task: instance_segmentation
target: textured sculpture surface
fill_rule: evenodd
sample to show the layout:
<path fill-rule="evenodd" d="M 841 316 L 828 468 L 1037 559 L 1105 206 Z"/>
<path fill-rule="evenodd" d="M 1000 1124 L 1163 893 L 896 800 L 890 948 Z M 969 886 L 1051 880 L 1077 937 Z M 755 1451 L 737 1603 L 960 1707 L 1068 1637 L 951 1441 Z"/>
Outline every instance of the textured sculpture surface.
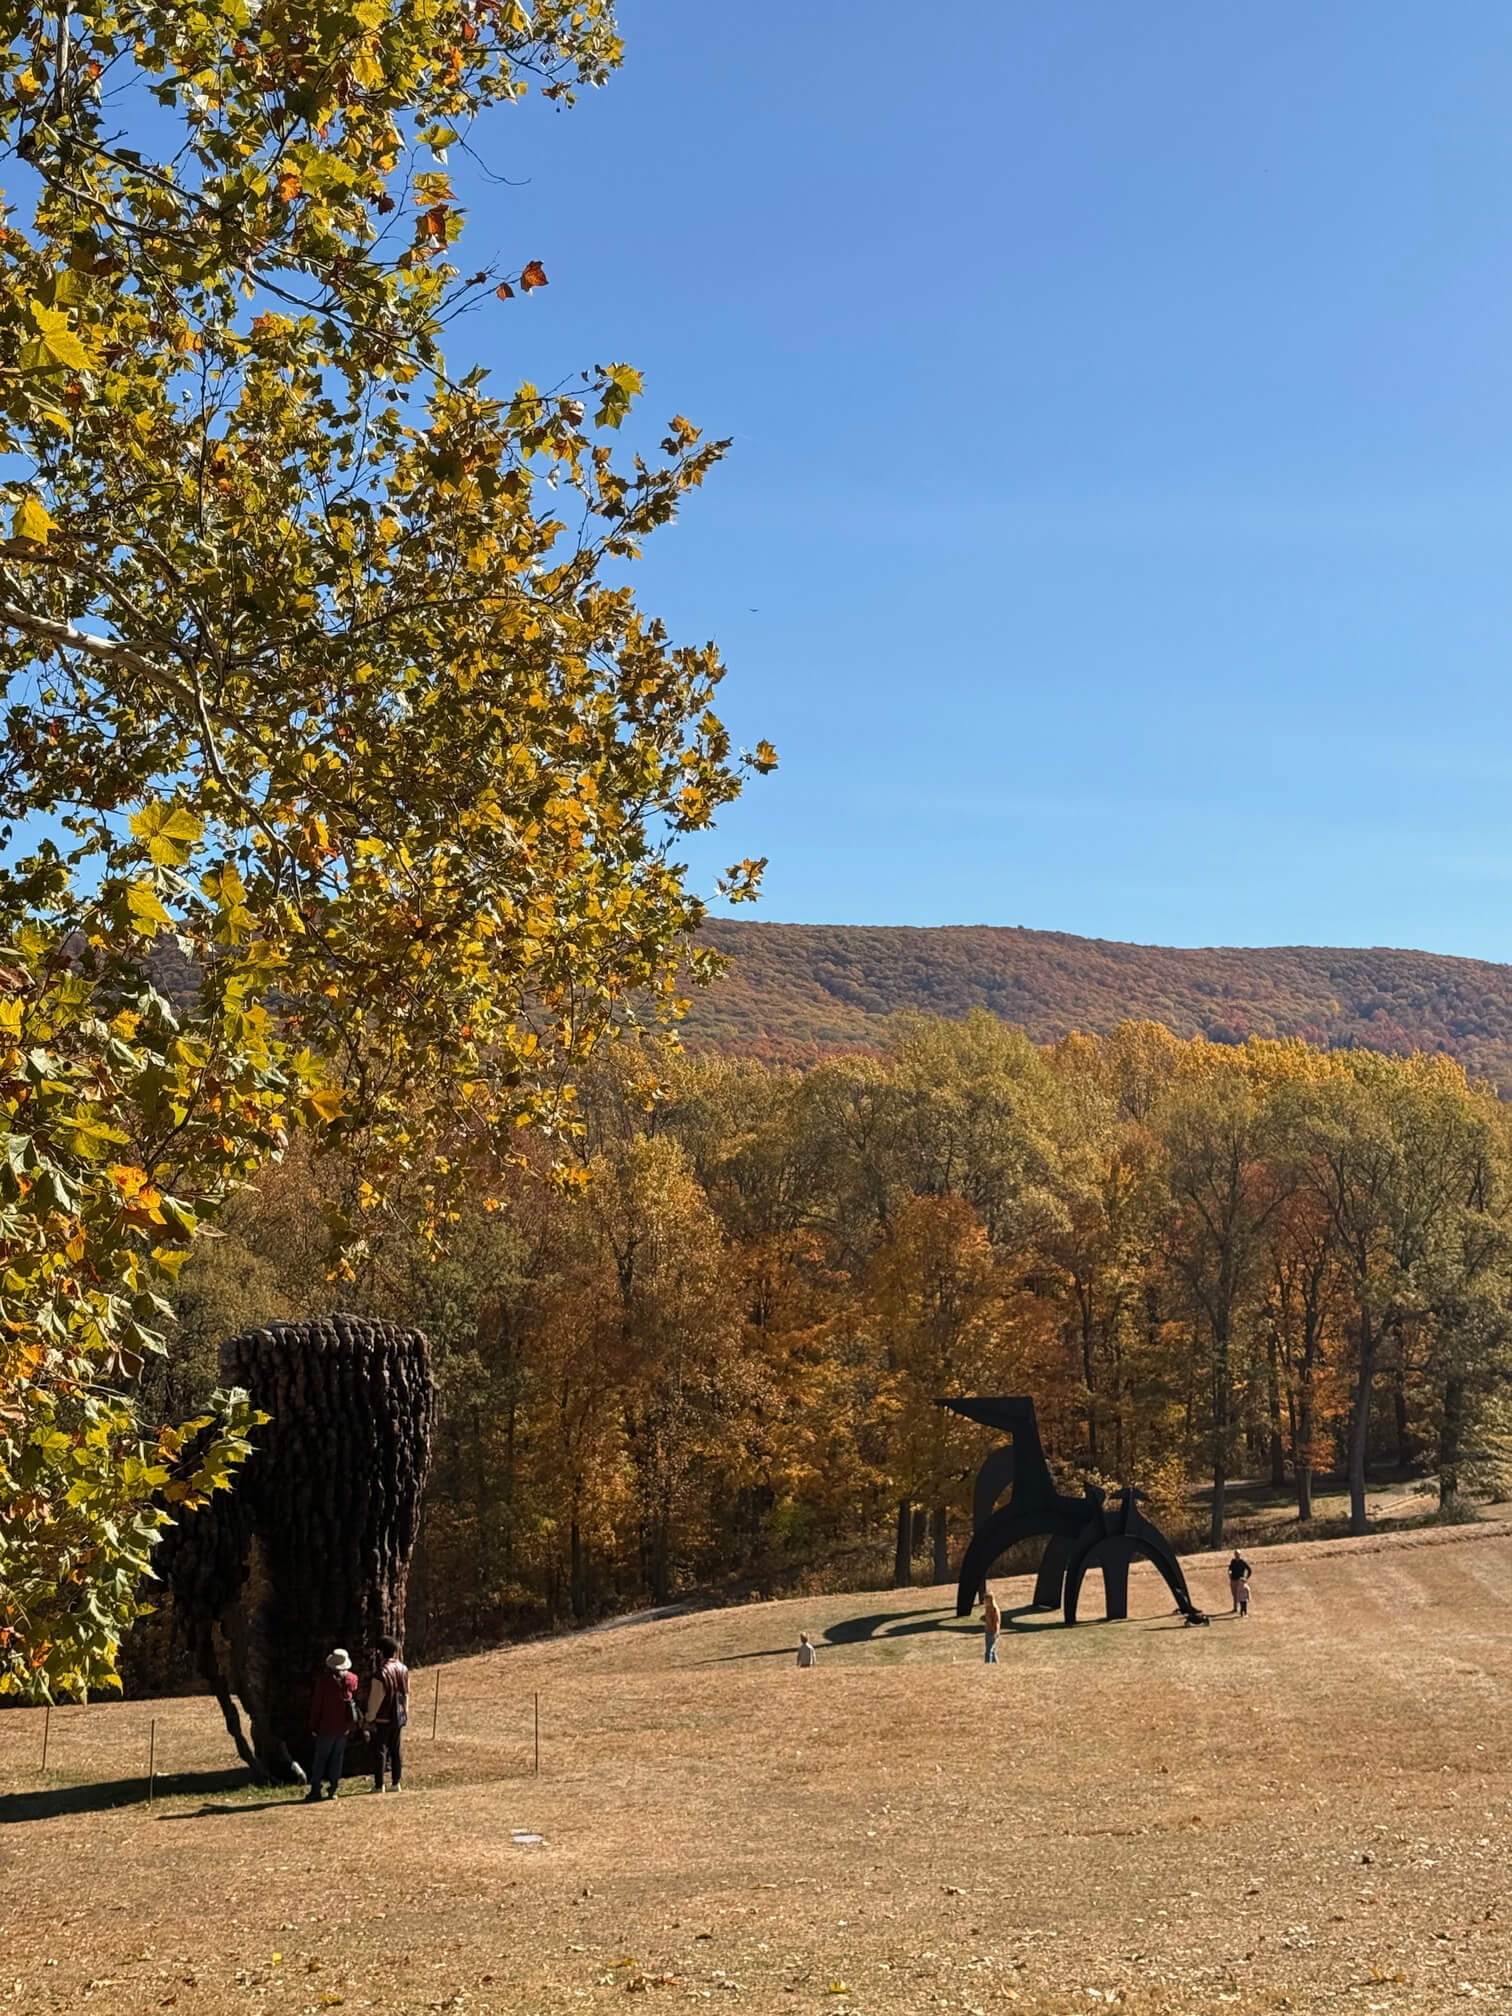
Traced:
<path fill-rule="evenodd" d="M 1088 1569 L 1096 1565 L 1103 1574 L 1106 1616 L 1127 1617 L 1128 1569 L 1135 1558 L 1149 1558 L 1160 1571 L 1184 1615 L 1194 1611 L 1178 1558 L 1162 1534 L 1138 1509 L 1139 1493 L 1126 1486 L 1110 1504 L 1103 1490 L 1088 1485 L 1080 1498 L 1057 1491 L 1044 1456 L 1033 1401 L 1025 1397 L 942 1398 L 937 1404 L 1002 1432 L 1010 1441 L 992 1450 L 978 1472 L 973 1497 L 973 1534 L 962 1561 L 957 1596 L 957 1615 L 969 1616 L 994 1565 L 1010 1547 L 1026 1539 L 1044 1537 L 1047 1542 L 1036 1580 L 1034 1608 L 1062 1608 L 1066 1624 L 1075 1624 L 1081 1589 Z M 998 1504 L 1004 1490 L 1010 1491 L 1006 1503 Z"/>
<path fill-rule="evenodd" d="M 246 1331 L 221 1345 L 221 1373 L 271 1416 L 233 1489 L 184 1519 L 166 1536 L 161 1570 L 172 1589 L 176 1617 L 241 1755 L 260 1779 L 301 1777 L 309 1748 L 307 1713 L 312 1679 L 333 1646 L 346 1647 L 355 1659 L 387 1632 L 402 1639 L 407 1577 L 428 1463 L 436 1393 L 427 1342 L 420 1333 L 357 1316 L 339 1315 Z M 247 1713 L 251 1740 L 243 1733 L 237 1699 Z"/>

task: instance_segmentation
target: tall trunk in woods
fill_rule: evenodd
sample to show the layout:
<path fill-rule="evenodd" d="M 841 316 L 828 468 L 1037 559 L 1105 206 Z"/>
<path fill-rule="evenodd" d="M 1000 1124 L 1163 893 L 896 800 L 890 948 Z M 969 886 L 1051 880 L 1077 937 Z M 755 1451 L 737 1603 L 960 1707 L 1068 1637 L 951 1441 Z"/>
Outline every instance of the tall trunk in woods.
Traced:
<path fill-rule="evenodd" d="M 1209 1545 L 1215 1551 L 1223 1546 L 1231 1434 L 1232 1392 L 1229 1327 L 1221 1316 L 1212 1326 L 1213 1358 L 1213 1477 Z"/>
<path fill-rule="evenodd" d="M 1283 1431 L 1279 1353 L 1278 1341 L 1273 1328 L 1268 1332 L 1268 1363 L 1269 1457 L 1270 1477 L 1273 1488 L 1280 1490 L 1285 1487 L 1285 1447 Z"/>
<path fill-rule="evenodd" d="M 472 1452 L 475 1471 L 473 1489 L 474 1525 L 473 1567 L 475 1628 L 480 1628 L 491 1595 L 490 1556 L 492 1551 L 494 1526 L 488 1439 L 481 1407 L 475 1402 L 472 1409 Z"/>
<path fill-rule="evenodd" d="M 1465 1419 L 1466 1381 L 1460 1374 L 1449 1374 L 1444 1380 L 1442 1418 L 1438 1470 L 1440 1507 L 1444 1506 L 1459 1493 Z"/>
<path fill-rule="evenodd" d="M 1297 1370 L 1297 1421 L 1293 1439 L 1299 1520 L 1310 1520 L 1314 1515 L 1313 1492 L 1313 1451 L 1317 1428 L 1316 1377 L 1323 1344 L 1326 1273 L 1322 1263 L 1311 1270 L 1305 1282 L 1302 1307 L 1303 1327 L 1301 1355 Z"/>
<path fill-rule="evenodd" d="M 428 1345 L 421 1334 L 356 1316 L 338 1315 L 245 1332 L 221 1345 L 220 1373 L 270 1416 L 234 1489 L 180 1520 L 164 1563 L 178 1617 L 245 1759 L 260 1779 L 302 1778 L 312 1752 L 307 1719 L 311 1689 L 331 1649 L 342 1646 L 360 1669 L 383 1634 L 403 1638 L 407 1581 L 429 1456 L 435 1396 Z M 251 1744 L 242 1737 L 231 1690 L 248 1712 Z"/>
<path fill-rule="evenodd" d="M 1092 1285 L 1090 1279 L 1077 1282 L 1080 1325 L 1080 1340 L 1086 1403 L 1086 1417 L 1089 1466 L 1095 1470 L 1099 1465 L 1099 1447 L 1097 1397 L 1097 1370 L 1095 1352 L 1095 1329 Z"/>
<path fill-rule="evenodd" d="M 1348 1474 L 1350 1498 L 1350 1532 L 1358 1535 L 1368 1532 L 1366 1501 L 1366 1470 L 1373 1383 L 1381 1341 L 1369 1312 L 1362 1309 L 1358 1317 L 1355 1389 L 1351 1408 L 1348 1445 Z"/>
<path fill-rule="evenodd" d="M 1394 1371 L 1392 1383 L 1393 1412 L 1396 1446 L 1396 1461 L 1399 1468 L 1408 1469 L 1416 1459 L 1416 1445 L 1409 1428 L 1405 1367 L 1399 1362 Z"/>
<path fill-rule="evenodd" d="M 893 1586 L 899 1588 L 908 1587 L 911 1582 L 913 1519 L 913 1509 L 911 1501 L 904 1499 L 898 1503 Z"/>
<path fill-rule="evenodd" d="M 587 1603 L 581 1525 L 575 1508 L 570 1525 L 570 1601 L 572 1614 L 575 1621 L 581 1622 L 586 1615 Z"/>
<path fill-rule="evenodd" d="M 932 1515 L 933 1584 L 938 1585 L 949 1582 L 951 1578 L 948 1543 L 947 1512 L 944 1506 L 934 1508 Z"/>
<path fill-rule="evenodd" d="M 1297 1503 L 1299 1521 L 1311 1520 L 1314 1516 L 1313 1489 L 1313 1444 L 1316 1431 L 1315 1408 L 1315 1380 L 1316 1331 L 1310 1322 L 1304 1336 L 1304 1349 L 1297 1382 L 1296 1423 L 1293 1440 Z"/>

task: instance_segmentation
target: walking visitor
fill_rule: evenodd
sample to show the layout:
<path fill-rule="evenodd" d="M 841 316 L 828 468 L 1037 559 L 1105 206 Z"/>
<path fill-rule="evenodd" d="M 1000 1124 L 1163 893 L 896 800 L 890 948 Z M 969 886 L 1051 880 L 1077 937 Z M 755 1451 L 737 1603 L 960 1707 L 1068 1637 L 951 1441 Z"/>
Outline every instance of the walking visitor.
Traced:
<path fill-rule="evenodd" d="M 807 1632 L 801 1632 L 797 1654 L 797 1666 L 802 1669 L 813 1668 L 817 1662 L 817 1653 Z"/>
<path fill-rule="evenodd" d="M 991 1591 L 987 1590 L 984 1595 L 983 1608 L 983 1621 L 986 1663 L 998 1663 L 998 1640 L 1001 1628 L 1001 1612 Z"/>

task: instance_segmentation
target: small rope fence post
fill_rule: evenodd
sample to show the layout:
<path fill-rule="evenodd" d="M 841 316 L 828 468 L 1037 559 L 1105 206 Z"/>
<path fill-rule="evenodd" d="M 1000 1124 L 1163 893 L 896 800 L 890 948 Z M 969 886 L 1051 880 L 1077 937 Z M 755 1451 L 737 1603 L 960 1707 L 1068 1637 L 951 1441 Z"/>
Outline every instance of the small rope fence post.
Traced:
<path fill-rule="evenodd" d="M 436 1739 L 437 1734 L 439 1711 L 440 1672 L 439 1665 L 436 1671 L 433 1701 L 432 1741 Z"/>
<path fill-rule="evenodd" d="M 153 1803 L 155 1795 L 155 1757 L 157 1721 L 155 1717 L 150 1721 L 148 1772 L 148 1803 Z"/>
<path fill-rule="evenodd" d="M 44 1721 L 40 1770 L 45 1774 L 47 1767 L 50 1725 L 51 1702 L 44 1704 Z"/>
<path fill-rule="evenodd" d="M 540 1735 L 539 1690 L 534 1695 L 534 1775 L 539 1775 L 540 1765 Z"/>

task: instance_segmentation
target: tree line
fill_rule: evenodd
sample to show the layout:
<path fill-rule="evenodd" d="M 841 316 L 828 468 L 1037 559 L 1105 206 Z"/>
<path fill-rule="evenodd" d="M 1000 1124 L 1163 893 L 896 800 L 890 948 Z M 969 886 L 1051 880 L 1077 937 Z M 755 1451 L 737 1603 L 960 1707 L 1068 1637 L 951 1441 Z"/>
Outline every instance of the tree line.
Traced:
<path fill-rule="evenodd" d="M 1298 1520 L 1313 1519 L 1316 1478 L 1343 1469 L 1353 1530 L 1364 1531 L 1372 1466 L 1435 1469 L 1443 1506 L 1496 1486 L 1512 1340 L 1512 1136 L 1499 1099 L 1446 1057 L 1320 1051 L 1299 1042 L 1181 1040 L 1149 1022 L 1043 1046 L 981 1011 L 961 1022 L 902 1017 L 881 1054 L 836 1056 L 804 1072 L 632 1038 L 603 1047 L 579 1086 L 573 1166 L 522 1157 L 487 1192 L 450 1206 L 441 1260 L 404 1223 L 417 1201 L 391 1192 L 365 1261 L 334 1282 L 332 1227 L 357 1208 L 340 1158 L 300 1153 L 264 1176 L 217 1240 L 198 1245 L 174 1292 L 179 1327 L 150 1399 L 156 1412 L 193 1409 L 229 1328 L 345 1304 L 424 1327 L 437 1350 L 442 1417 L 416 1580 L 421 1629 L 434 1646 L 579 1619 L 698 1586 L 804 1587 L 804 1578 L 947 1577 L 966 1533 L 981 1431 L 933 1405 L 945 1392 L 1027 1392 L 1035 1398 L 1050 1459 L 1070 1479 L 1138 1483 L 1186 1537 L 1223 1544 L 1234 1479 L 1260 1477 L 1294 1491 Z M 1192 1485 L 1207 1487 L 1196 1531 Z"/>

